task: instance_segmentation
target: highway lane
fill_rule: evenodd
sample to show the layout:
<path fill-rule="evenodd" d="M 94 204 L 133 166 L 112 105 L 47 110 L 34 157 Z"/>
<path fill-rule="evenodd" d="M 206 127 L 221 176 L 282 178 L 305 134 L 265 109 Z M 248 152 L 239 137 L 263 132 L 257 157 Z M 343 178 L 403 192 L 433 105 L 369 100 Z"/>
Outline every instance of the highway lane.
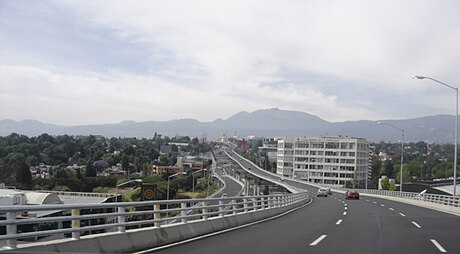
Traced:
<path fill-rule="evenodd" d="M 334 199 L 321 198 L 306 206 L 284 216 L 278 218 L 237 230 L 228 232 L 199 240 L 153 252 L 152 253 L 233 253 L 304 253 L 308 240 L 316 237 L 317 232 L 325 231 L 329 226 L 333 226 L 336 222 L 336 218 L 341 216 L 341 212 L 342 204 Z M 323 209 L 330 211 L 325 217 Z"/>
<path fill-rule="evenodd" d="M 396 253 L 412 253 L 416 251 L 422 253 L 432 253 L 445 251 L 460 253 L 460 238 L 456 233 L 460 228 L 460 219 L 457 215 L 452 215 L 424 208 L 379 198 L 367 198 L 363 196 L 364 201 L 375 206 L 370 208 L 367 204 L 354 200 L 350 200 L 354 206 L 358 205 L 356 208 L 358 212 L 351 214 L 350 218 L 360 218 L 360 221 L 355 221 L 353 225 L 348 225 L 344 219 L 339 223 L 347 225 L 345 232 L 341 237 L 358 243 L 374 234 L 372 238 L 377 239 L 383 235 L 386 237 L 379 240 L 377 245 L 365 245 L 357 244 L 351 249 L 342 249 L 345 251 L 339 253 L 381 253 L 385 252 Z M 228 153 L 232 157 L 236 159 L 245 167 L 251 167 L 251 171 L 265 176 L 274 180 L 277 180 L 274 176 L 256 168 L 245 160 L 241 160 L 232 153 Z M 285 179 L 284 182 L 299 188 L 306 189 L 314 193 L 317 189 L 308 185 Z M 414 247 L 413 241 L 407 241 L 405 235 L 411 235 L 411 240 L 418 239 Z M 325 251 L 327 253 L 334 250 L 334 248 Z M 321 241 L 326 238 L 335 239 L 326 236 Z M 364 246 L 370 246 L 367 250 Z M 404 223 L 399 220 L 405 219 Z M 344 241 L 341 238 L 339 242 Z M 360 246 L 357 250 L 356 246 Z"/>
<path fill-rule="evenodd" d="M 345 200 L 343 194 L 335 194 L 326 198 L 317 198 L 309 205 L 279 218 L 247 227 L 161 250 L 154 253 L 286 253 L 416 253 L 420 254 L 429 253 L 460 253 L 460 238 L 457 233 L 460 228 L 460 217 L 428 209 L 379 198 L 373 198 L 362 196 L 360 200 Z M 292 183 L 313 192 L 316 188 L 286 180 L 282 182 Z M 245 167 L 250 167 L 258 173 L 264 175 L 247 162 L 239 161 Z M 269 174 L 264 174 L 268 177 L 275 177 Z"/>
<path fill-rule="evenodd" d="M 287 178 L 283 178 L 280 176 L 275 176 L 267 172 L 256 167 L 246 160 L 241 158 L 233 153 L 232 151 L 228 151 L 227 154 L 232 158 L 237 161 L 245 168 L 246 172 L 251 173 L 255 173 L 255 174 L 263 176 L 273 180 L 274 181 L 282 184 L 285 183 L 297 188 L 300 189 L 306 190 L 312 192 L 313 196 L 315 194 L 318 188 L 312 186 L 305 183 L 300 183 L 296 181 L 291 180 Z M 250 168 L 250 170 L 246 169 Z M 280 179 L 284 179 L 283 181 Z"/>
<path fill-rule="evenodd" d="M 153 253 L 268 253 L 372 253 L 443 253 L 432 241 L 433 240 L 449 253 L 460 253 L 459 238 L 455 233 L 460 226 L 460 221 L 458 217 L 427 209 L 376 198 L 364 198 L 360 200 L 345 200 L 343 195 L 334 195 L 327 198 L 314 198 L 313 203 L 282 217 L 262 223 L 169 248 L 157 251 Z"/>

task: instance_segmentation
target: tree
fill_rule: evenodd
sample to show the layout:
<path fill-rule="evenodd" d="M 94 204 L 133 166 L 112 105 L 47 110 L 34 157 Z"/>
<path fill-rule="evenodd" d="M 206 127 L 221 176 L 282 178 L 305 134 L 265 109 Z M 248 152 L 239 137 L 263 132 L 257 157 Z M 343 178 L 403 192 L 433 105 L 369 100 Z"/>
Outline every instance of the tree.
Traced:
<path fill-rule="evenodd" d="M 94 166 L 89 162 L 86 164 L 85 175 L 87 177 L 95 177 L 97 174 L 97 172 Z"/>
<path fill-rule="evenodd" d="M 389 179 L 388 177 L 381 180 L 381 189 L 384 190 L 389 190 L 390 186 Z"/>
<path fill-rule="evenodd" d="M 385 160 L 385 162 L 383 164 L 383 173 L 389 178 L 393 178 L 394 176 L 394 168 L 393 163 L 389 160 Z"/>
<path fill-rule="evenodd" d="M 382 167 L 382 163 L 378 156 L 374 156 L 372 157 L 371 168 L 371 181 L 376 185 L 377 185 L 379 176 L 380 175 L 380 171 Z"/>
<path fill-rule="evenodd" d="M 406 165 L 404 165 L 403 172 L 403 182 L 409 182 L 411 179 L 410 173 L 408 169 L 407 170 Z M 396 180 L 397 182 L 401 183 L 400 177 L 401 178 L 400 174 L 401 170 L 400 172 L 400 167 L 398 167 L 396 174 L 395 172 Z"/>
<path fill-rule="evenodd" d="M 9 170 L 15 172 L 16 187 L 20 188 L 21 189 L 30 190 L 32 187 L 32 176 L 29 167 L 25 162 L 26 159 L 23 153 L 15 153 L 10 156 L 8 163 Z"/>

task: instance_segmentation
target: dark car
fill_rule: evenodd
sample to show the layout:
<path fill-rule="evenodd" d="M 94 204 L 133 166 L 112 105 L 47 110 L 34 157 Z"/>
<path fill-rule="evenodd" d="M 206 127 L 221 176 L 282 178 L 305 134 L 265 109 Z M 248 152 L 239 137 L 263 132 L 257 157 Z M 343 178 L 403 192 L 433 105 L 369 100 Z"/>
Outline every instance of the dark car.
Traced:
<path fill-rule="evenodd" d="M 345 196 L 346 199 L 359 199 L 359 193 L 356 191 L 346 191 Z"/>

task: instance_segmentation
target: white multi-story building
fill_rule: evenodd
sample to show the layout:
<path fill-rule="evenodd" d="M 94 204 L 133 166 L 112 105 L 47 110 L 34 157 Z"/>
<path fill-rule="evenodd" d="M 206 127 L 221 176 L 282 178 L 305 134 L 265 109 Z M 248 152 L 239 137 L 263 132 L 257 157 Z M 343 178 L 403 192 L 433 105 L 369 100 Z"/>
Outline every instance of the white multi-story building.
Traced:
<path fill-rule="evenodd" d="M 277 174 L 287 177 L 307 181 L 312 183 L 338 185 L 344 186 L 347 181 L 357 180 L 358 181 L 365 181 L 368 173 L 369 165 L 369 142 L 362 138 L 340 137 L 320 137 L 308 138 L 304 137 L 291 140 L 279 140 L 277 151 Z"/>

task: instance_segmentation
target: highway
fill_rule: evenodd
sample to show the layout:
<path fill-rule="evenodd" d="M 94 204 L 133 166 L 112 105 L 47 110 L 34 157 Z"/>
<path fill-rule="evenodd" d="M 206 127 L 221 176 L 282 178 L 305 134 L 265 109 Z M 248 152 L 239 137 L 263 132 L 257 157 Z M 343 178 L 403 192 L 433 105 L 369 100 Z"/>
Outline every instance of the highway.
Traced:
<path fill-rule="evenodd" d="M 360 200 L 345 200 L 343 194 L 335 194 L 326 198 L 318 198 L 313 195 L 313 202 L 306 206 L 281 217 L 239 229 L 158 250 L 153 253 L 268 253 L 364 253 L 415 253 L 419 254 L 430 253 L 460 253 L 460 217 L 424 208 L 378 198 L 369 198 L 362 195 Z M 315 188 L 291 181 L 285 180 L 284 182 L 315 192 Z M 240 161 L 244 167 L 249 166 L 257 173 L 261 173 L 246 161 Z M 274 176 L 265 173 L 269 178 Z"/>

